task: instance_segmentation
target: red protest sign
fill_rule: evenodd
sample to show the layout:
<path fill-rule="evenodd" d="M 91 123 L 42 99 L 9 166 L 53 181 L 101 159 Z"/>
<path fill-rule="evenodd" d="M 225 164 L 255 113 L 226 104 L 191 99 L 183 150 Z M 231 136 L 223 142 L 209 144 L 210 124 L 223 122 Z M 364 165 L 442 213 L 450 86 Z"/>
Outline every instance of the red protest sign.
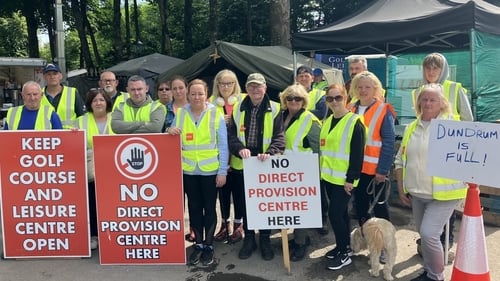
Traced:
<path fill-rule="evenodd" d="M 88 217 L 86 166 L 86 145 L 84 131 L 4 131 L 0 139 L 1 190 L 3 245 L 5 258 L 81 257 L 90 257 Z"/>
<path fill-rule="evenodd" d="M 182 180 L 180 137 L 163 134 L 148 134 L 144 135 L 117 135 L 95 136 L 94 140 L 95 174 L 98 220 L 100 264 L 185 264 L 186 259 L 184 241 L 183 197 Z"/>

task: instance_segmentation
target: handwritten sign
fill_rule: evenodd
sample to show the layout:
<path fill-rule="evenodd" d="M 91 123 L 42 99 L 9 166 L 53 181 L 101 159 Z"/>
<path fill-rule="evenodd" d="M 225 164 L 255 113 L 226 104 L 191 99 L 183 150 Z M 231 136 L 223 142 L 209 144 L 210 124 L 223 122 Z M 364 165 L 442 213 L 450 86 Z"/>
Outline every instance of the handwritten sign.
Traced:
<path fill-rule="evenodd" d="M 430 130 L 427 173 L 431 175 L 460 180 L 473 183 L 486 185 L 494 187 L 500 187 L 500 179 L 498 176 L 500 164 L 500 125 L 491 123 L 474 122 L 443 120 L 432 120 Z"/>
<path fill-rule="evenodd" d="M 3 131 L 0 138 L 1 188 L 3 246 L 5 258 L 22 258 L 89 257 L 90 253 L 88 219 L 86 166 L 86 145 L 84 131 L 58 131 Z"/>
<path fill-rule="evenodd" d="M 184 243 L 184 218 L 180 138 L 176 136 L 161 134 L 143 135 L 110 135 L 94 137 L 95 176 L 98 217 L 100 264 L 185 264 L 186 258 Z"/>
<path fill-rule="evenodd" d="M 245 196 L 247 212 L 248 229 L 273 229 L 296 228 L 317 228 L 322 226 L 318 160 L 317 154 L 292 154 L 285 156 L 274 156 L 263 162 L 254 157 L 244 159 Z"/>

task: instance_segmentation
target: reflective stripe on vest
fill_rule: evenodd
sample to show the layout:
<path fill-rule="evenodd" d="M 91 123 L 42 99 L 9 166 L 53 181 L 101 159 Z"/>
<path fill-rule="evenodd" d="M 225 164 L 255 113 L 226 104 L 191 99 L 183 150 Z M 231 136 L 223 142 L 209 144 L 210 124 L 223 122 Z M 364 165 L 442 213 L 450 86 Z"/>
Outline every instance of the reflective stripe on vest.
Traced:
<path fill-rule="evenodd" d="M 34 126 L 34 130 L 45 130 L 52 129 L 51 118 L 52 114 L 54 111 L 52 105 L 41 105 L 38 110 Z M 12 107 L 8 110 L 6 118 L 8 121 L 9 130 L 18 130 L 19 125 L 22 113 L 24 106 L 15 106 L 17 107 Z"/>
<path fill-rule="evenodd" d="M 365 125 L 368 129 L 364 156 L 363 163 L 362 173 L 370 175 L 375 175 L 380 156 L 382 143 L 382 139 L 380 133 L 381 127 L 385 116 L 387 112 L 386 104 L 377 100 L 364 114 L 362 119 Z M 353 107 L 353 113 L 356 109 L 356 107 Z"/>
<path fill-rule="evenodd" d="M 316 107 L 317 102 L 327 93 L 321 89 L 312 89 L 309 93 L 309 99 L 308 110 L 314 110 Z"/>
<path fill-rule="evenodd" d="M 262 151 L 265 152 L 271 143 L 273 134 L 274 126 L 274 120 L 279 113 L 280 109 L 280 105 L 276 102 L 270 101 L 271 112 L 266 111 L 264 115 L 264 128 L 262 144 Z M 233 118 L 237 127 L 237 136 L 241 143 L 246 147 L 245 128 L 244 124 L 245 118 L 245 111 L 241 111 L 240 107 L 242 103 L 238 103 L 236 108 L 233 111 Z M 235 169 L 239 170 L 243 170 L 243 162 L 241 158 L 231 155 L 230 162 L 230 166 Z"/>
<path fill-rule="evenodd" d="M 349 167 L 350 145 L 356 122 L 360 117 L 359 115 L 351 112 L 348 112 L 337 124 L 330 132 L 333 115 L 332 115 L 325 121 L 320 133 L 320 167 L 321 179 L 325 180 L 333 184 L 340 185 L 344 185 L 346 179 L 346 175 Z M 358 185 L 359 179 L 352 184 L 356 187 Z"/>
<path fill-rule="evenodd" d="M 460 89 L 463 88 L 461 84 L 450 80 L 445 80 L 442 85 L 443 89 L 443 94 L 448 101 L 452 110 L 452 113 L 456 119 L 456 120 L 460 120 L 460 116 L 458 106 L 458 97 Z M 412 91 L 412 99 L 415 112 L 416 111 L 417 105 L 417 100 L 418 96 L 421 92 L 424 86 L 423 85 L 418 88 Z"/>
<path fill-rule="evenodd" d="M 312 126 L 314 115 L 308 111 L 304 111 L 297 120 L 296 120 L 286 129 L 285 136 L 286 141 L 285 148 L 287 150 L 298 152 L 312 151 L 312 147 L 304 148 L 303 143 L 304 138 L 306 138 L 308 133 Z"/>
<path fill-rule="evenodd" d="M 121 103 L 127 102 L 126 101 L 129 97 L 129 96 L 128 92 L 119 92 L 119 94 L 116 98 L 113 105 L 113 110 Z"/>
<path fill-rule="evenodd" d="M 182 128 L 182 167 L 184 171 L 194 171 L 197 165 L 201 171 L 208 172 L 217 171 L 219 168 L 219 162 L 216 136 L 219 125 L 218 121 L 222 117 L 216 107 L 212 107 L 207 109 L 202 118 L 203 119 L 198 120 L 198 127 L 195 123 L 191 116 L 185 108 L 181 108 L 178 112 L 178 117 L 176 120 L 176 127 Z"/>
<path fill-rule="evenodd" d="M 63 86 L 63 88 L 57 109 L 57 113 L 60 118 L 61 122 L 62 122 L 63 128 L 71 128 L 75 125 L 74 122 L 77 118 L 75 109 L 76 95 L 76 88 L 71 87 Z M 49 101 L 44 93 L 42 100 L 42 105 L 48 105 L 53 106 Z M 45 93 L 46 88 L 44 86 L 43 91 Z M 70 90 L 68 93 L 68 88 Z"/>
<path fill-rule="evenodd" d="M 432 197 L 437 200 L 453 200 L 465 198 L 467 190 L 467 185 L 461 181 L 434 176 L 432 178 Z M 405 131 L 401 145 L 402 147 L 402 162 L 403 168 L 402 172 L 403 186 L 403 190 L 407 193 L 406 184 L 406 177 L 407 155 L 407 148 L 410 136 L 412 135 L 418 124 L 419 118 L 408 125 Z M 454 119 L 457 117 L 453 116 L 451 117 Z"/>
<path fill-rule="evenodd" d="M 130 106 L 127 102 L 120 103 L 119 106 L 123 113 L 123 115 L 124 121 L 129 122 L 133 121 L 137 122 L 138 121 L 149 122 L 151 113 L 159 107 L 163 105 L 157 101 L 153 101 L 143 106 L 139 107 L 135 113 L 134 111 L 135 108 Z"/>
<path fill-rule="evenodd" d="M 79 129 L 83 129 L 86 131 L 87 149 L 92 149 L 93 147 L 93 136 L 98 135 L 100 135 L 99 129 L 96 122 L 93 114 L 91 113 L 87 113 L 78 118 L 78 127 Z M 107 121 L 104 130 L 103 135 L 112 134 L 113 134 L 110 124 L 111 120 L 111 113 L 107 113 Z"/>

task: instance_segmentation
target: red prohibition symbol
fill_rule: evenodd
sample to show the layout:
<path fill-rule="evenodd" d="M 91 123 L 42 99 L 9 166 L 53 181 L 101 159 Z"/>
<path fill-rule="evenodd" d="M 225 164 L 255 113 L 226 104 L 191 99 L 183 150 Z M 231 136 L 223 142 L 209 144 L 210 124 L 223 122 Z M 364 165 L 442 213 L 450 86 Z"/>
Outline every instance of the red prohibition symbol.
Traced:
<path fill-rule="evenodd" d="M 115 152 L 115 164 L 118 171 L 124 176 L 132 180 L 141 180 L 146 178 L 152 174 L 156 170 L 158 163 L 158 152 L 151 142 L 143 138 L 134 137 L 125 140 L 119 144 Z"/>

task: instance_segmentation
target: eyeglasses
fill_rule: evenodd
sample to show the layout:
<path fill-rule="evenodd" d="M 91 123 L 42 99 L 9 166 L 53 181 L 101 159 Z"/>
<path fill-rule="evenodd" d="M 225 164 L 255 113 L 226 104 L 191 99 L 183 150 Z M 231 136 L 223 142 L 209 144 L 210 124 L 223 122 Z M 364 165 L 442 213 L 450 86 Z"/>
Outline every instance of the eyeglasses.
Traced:
<path fill-rule="evenodd" d="M 338 95 L 336 96 L 326 96 L 325 101 L 326 99 L 326 102 L 330 103 L 334 101 L 339 102 L 343 101 L 344 97 L 342 95 Z"/>
<path fill-rule="evenodd" d="M 106 84 L 108 83 L 112 83 L 116 81 L 116 79 L 108 79 L 104 80 L 99 80 L 102 82 Z"/>
<path fill-rule="evenodd" d="M 103 88 L 92 88 L 88 90 L 90 91 L 88 92 L 99 92 L 103 91 Z"/>
<path fill-rule="evenodd" d="M 236 83 L 234 82 L 218 82 L 218 85 L 222 87 L 229 87 L 234 85 Z"/>
<path fill-rule="evenodd" d="M 158 91 L 170 91 L 170 89 L 168 88 L 158 88 Z"/>
<path fill-rule="evenodd" d="M 299 102 L 303 101 L 303 98 L 298 96 L 287 96 L 286 99 L 286 101 L 290 101 L 290 102 L 292 101 Z"/>

